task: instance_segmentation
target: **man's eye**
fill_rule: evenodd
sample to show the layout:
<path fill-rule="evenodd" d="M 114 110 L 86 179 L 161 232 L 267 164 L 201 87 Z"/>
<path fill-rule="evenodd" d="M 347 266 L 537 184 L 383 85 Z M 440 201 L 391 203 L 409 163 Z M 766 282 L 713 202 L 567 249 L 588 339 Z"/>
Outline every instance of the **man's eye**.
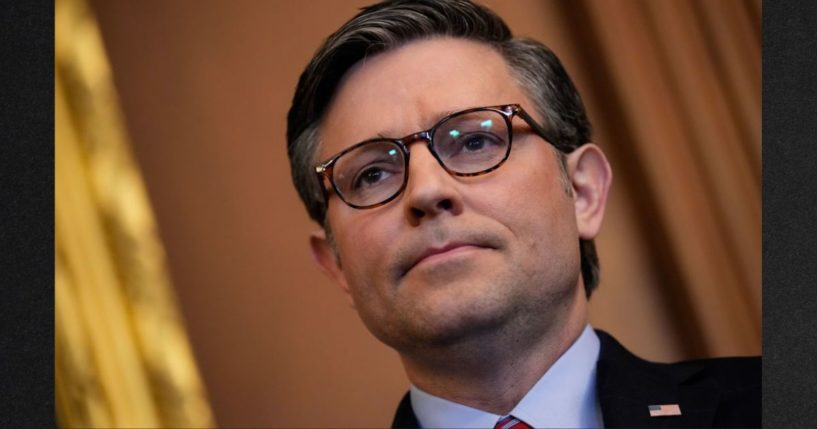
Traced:
<path fill-rule="evenodd" d="M 391 173 L 379 167 L 372 166 L 364 169 L 358 174 L 353 182 L 355 190 L 357 189 L 374 186 L 388 178 Z"/>
<path fill-rule="evenodd" d="M 464 151 L 478 151 L 484 149 L 487 144 L 488 146 L 491 142 L 487 140 L 484 135 L 473 135 L 466 138 L 462 144 Z"/>
<path fill-rule="evenodd" d="M 487 150 L 491 150 L 503 145 L 502 139 L 490 133 L 476 133 L 464 136 L 459 141 L 459 151 L 457 152 L 472 153 L 479 152 Z"/>

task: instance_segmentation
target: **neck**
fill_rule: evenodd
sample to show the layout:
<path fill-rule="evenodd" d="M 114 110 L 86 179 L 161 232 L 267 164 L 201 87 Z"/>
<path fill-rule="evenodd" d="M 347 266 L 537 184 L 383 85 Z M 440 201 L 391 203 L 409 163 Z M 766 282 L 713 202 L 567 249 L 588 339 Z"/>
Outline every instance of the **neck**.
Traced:
<path fill-rule="evenodd" d="M 400 354 L 410 382 L 425 392 L 455 402 L 499 415 L 507 415 L 533 386 L 577 339 L 587 323 L 587 304 L 583 288 L 579 288 L 580 295 L 569 304 L 562 319 L 538 324 L 537 335 L 532 335 L 529 328 L 537 325 L 526 319 L 519 325 L 510 325 L 502 330 L 481 335 L 441 349 L 425 350 L 415 354 Z"/>

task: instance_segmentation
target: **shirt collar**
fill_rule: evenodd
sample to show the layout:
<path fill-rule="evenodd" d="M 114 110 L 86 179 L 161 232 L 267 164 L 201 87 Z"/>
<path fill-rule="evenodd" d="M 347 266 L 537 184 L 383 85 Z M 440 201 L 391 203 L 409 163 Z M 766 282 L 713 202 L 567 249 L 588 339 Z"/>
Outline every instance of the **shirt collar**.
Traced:
<path fill-rule="evenodd" d="M 595 378 L 596 364 L 599 352 L 599 338 L 588 324 L 579 337 L 537 382 L 512 410 L 510 414 L 534 427 L 602 427 L 602 418 L 596 394 Z M 412 385 L 410 389 L 410 397 L 413 409 L 422 427 L 431 428 L 446 428 L 493 427 L 502 416 L 497 415 L 460 404 L 429 394 Z"/>

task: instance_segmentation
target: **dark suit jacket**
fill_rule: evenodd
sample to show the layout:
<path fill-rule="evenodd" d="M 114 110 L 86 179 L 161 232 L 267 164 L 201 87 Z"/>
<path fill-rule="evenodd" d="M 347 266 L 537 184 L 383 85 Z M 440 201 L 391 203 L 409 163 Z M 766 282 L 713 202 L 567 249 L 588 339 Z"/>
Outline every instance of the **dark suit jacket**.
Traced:
<path fill-rule="evenodd" d="M 701 359 L 670 364 L 648 362 L 630 353 L 606 332 L 596 330 L 600 340 L 600 352 L 597 367 L 597 392 L 601 407 L 604 426 L 610 428 L 621 427 L 642 428 L 761 427 L 761 358 L 755 357 Z M 396 428 L 420 428 L 407 393 L 398 407 L 392 426 Z M 648 405 L 678 404 L 681 411 L 681 416 L 650 417 Z"/>

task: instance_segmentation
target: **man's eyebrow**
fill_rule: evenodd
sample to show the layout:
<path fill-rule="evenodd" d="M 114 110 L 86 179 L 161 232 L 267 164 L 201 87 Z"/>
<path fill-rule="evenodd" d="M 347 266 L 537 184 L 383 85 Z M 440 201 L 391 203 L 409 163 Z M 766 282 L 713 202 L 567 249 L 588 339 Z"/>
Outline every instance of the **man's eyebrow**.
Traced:
<path fill-rule="evenodd" d="M 426 130 L 438 123 L 442 119 L 454 113 L 468 109 L 467 107 L 465 108 L 452 109 L 436 112 L 428 117 L 423 118 L 423 123 L 427 124 L 421 129 L 417 129 L 413 131 L 397 133 L 390 130 L 378 132 L 373 136 L 360 141 L 366 141 L 376 139 L 385 139 L 390 140 L 402 138 L 420 131 Z"/>

